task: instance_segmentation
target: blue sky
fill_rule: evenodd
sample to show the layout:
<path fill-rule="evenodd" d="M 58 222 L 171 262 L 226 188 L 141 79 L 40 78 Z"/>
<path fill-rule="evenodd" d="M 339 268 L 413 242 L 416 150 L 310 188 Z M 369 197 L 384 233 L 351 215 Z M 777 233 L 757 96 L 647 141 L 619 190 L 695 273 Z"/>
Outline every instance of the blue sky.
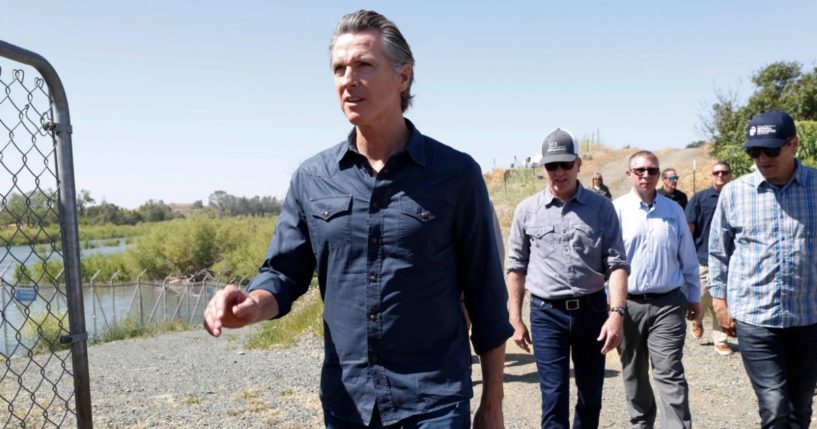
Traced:
<path fill-rule="evenodd" d="M 407 113 L 421 131 L 473 156 L 486 171 L 535 153 L 545 135 L 558 126 L 582 137 L 599 130 L 602 143 L 616 147 L 628 145 L 652 149 L 680 147 L 703 137 L 696 129 L 718 89 L 738 90 L 744 97 L 751 92 L 750 74 L 772 61 L 800 61 L 808 71 L 817 65 L 816 2 L 727 2 L 693 1 L 661 5 L 657 2 L 475 2 L 207 1 L 82 2 L 42 1 L 8 3 L 0 16 L 0 39 L 43 54 L 56 68 L 66 88 L 71 109 L 77 189 L 89 189 L 96 198 L 133 208 L 150 198 L 174 202 L 206 201 L 212 191 L 221 189 L 236 195 L 284 195 L 295 167 L 311 155 L 341 140 L 351 128 L 338 107 L 328 62 L 328 39 L 340 15 L 360 8 L 375 9 L 395 21 L 411 44 L 416 60 L 415 105 Z"/>

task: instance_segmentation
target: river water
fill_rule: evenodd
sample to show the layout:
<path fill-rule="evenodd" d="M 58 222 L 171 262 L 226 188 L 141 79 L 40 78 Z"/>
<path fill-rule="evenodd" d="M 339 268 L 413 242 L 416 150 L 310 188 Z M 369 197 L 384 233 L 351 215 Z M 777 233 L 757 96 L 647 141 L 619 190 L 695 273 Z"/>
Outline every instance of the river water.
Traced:
<path fill-rule="evenodd" d="M 128 317 L 148 322 L 159 322 L 167 320 L 180 320 L 193 323 L 201 322 L 203 308 L 213 291 L 213 285 L 191 287 L 177 286 L 163 286 L 159 283 L 144 282 L 140 284 L 132 283 L 111 285 L 103 280 L 93 283 L 83 282 L 83 299 L 86 329 L 90 339 L 100 336 L 116 321 Z M 41 259 L 32 256 L 32 246 L 14 246 L 8 250 L 0 247 L 0 308 L 2 315 L 0 322 L 0 355 L 24 354 L 36 339 L 36 325 L 31 320 L 41 320 L 46 314 L 51 313 L 61 319 L 64 329 L 68 331 L 67 303 L 65 285 L 41 284 L 33 288 L 26 285 L 17 285 L 13 280 L 14 266 L 22 261 L 29 267 Z M 121 253 L 128 247 L 121 242 L 114 246 L 90 248 L 81 251 L 81 255 Z M 52 258 L 58 257 L 55 253 Z"/>

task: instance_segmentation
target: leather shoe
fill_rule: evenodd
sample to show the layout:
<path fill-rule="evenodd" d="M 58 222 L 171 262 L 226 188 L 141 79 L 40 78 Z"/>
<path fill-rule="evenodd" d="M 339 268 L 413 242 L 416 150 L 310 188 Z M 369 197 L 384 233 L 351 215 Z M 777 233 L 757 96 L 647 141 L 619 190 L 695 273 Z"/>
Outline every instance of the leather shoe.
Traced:
<path fill-rule="evenodd" d="M 728 356 L 732 354 L 733 352 L 731 348 L 727 343 L 723 342 L 719 342 L 714 345 L 715 351 L 720 355 L 724 356 Z"/>
<path fill-rule="evenodd" d="M 691 325 L 692 334 L 694 338 L 698 338 L 699 339 L 703 336 L 704 330 L 702 324 L 696 322 L 692 322 Z"/>

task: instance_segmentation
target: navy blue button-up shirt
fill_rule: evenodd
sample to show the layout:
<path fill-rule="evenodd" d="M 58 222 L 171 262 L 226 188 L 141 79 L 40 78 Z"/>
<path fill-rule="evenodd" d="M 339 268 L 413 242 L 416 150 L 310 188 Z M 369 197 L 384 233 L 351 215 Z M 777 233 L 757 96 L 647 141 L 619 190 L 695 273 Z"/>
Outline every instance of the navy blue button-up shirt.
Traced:
<path fill-rule="evenodd" d="M 708 247 L 711 223 L 716 209 L 719 196 L 719 192 L 714 189 L 714 187 L 710 187 L 693 195 L 689 203 L 685 209 L 685 213 L 687 222 L 695 225 L 695 230 L 693 234 L 693 238 L 697 253 L 699 264 L 707 267 L 709 254 Z"/>
<path fill-rule="evenodd" d="M 354 131 L 341 143 L 305 161 L 295 172 L 270 246 L 258 276 L 254 278 L 249 288 L 271 291 L 278 302 L 281 316 L 289 312 L 292 302 L 306 291 L 316 268 L 324 307 L 325 358 L 322 370 L 320 397 L 327 412 L 344 420 L 369 424 L 375 404 L 384 424 L 392 424 L 414 415 L 426 413 L 472 397 L 468 338 L 459 300 L 462 291 L 472 324 L 472 342 L 478 354 L 502 345 L 513 332 L 508 320 L 507 297 L 493 229 L 492 211 L 480 169 L 472 158 L 419 133 L 408 120 L 410 137 L 403 151 L 391 157 L 379 173 L 373 172 L 366 158 L 356 151 Z"/>

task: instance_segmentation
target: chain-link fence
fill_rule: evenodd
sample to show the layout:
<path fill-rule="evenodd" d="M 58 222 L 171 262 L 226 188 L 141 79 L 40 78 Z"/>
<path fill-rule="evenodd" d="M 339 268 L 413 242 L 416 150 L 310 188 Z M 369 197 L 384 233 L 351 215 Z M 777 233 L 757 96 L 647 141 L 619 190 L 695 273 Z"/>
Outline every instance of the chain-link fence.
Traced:
<path fill-rule="evenodd" d="M 92 426 L 79 256 L 76 219 L 70 124 L 67 101 L 60 79 L 49 63 L 39 55 L 0 41 L 0 307 L 0 333 L 6 340 L 0 359 L 0 425 L 31 427 Z M 63 259 L 65 273 L 53 278 L 46 273 L 34 278 L 25 267 L 37 262 L 44 262 L 53 258 Z M 12 266 L 21 271 L 10 277 L 7 272 Z M 12 320 L 11 313 L 20 315 Z"/>

